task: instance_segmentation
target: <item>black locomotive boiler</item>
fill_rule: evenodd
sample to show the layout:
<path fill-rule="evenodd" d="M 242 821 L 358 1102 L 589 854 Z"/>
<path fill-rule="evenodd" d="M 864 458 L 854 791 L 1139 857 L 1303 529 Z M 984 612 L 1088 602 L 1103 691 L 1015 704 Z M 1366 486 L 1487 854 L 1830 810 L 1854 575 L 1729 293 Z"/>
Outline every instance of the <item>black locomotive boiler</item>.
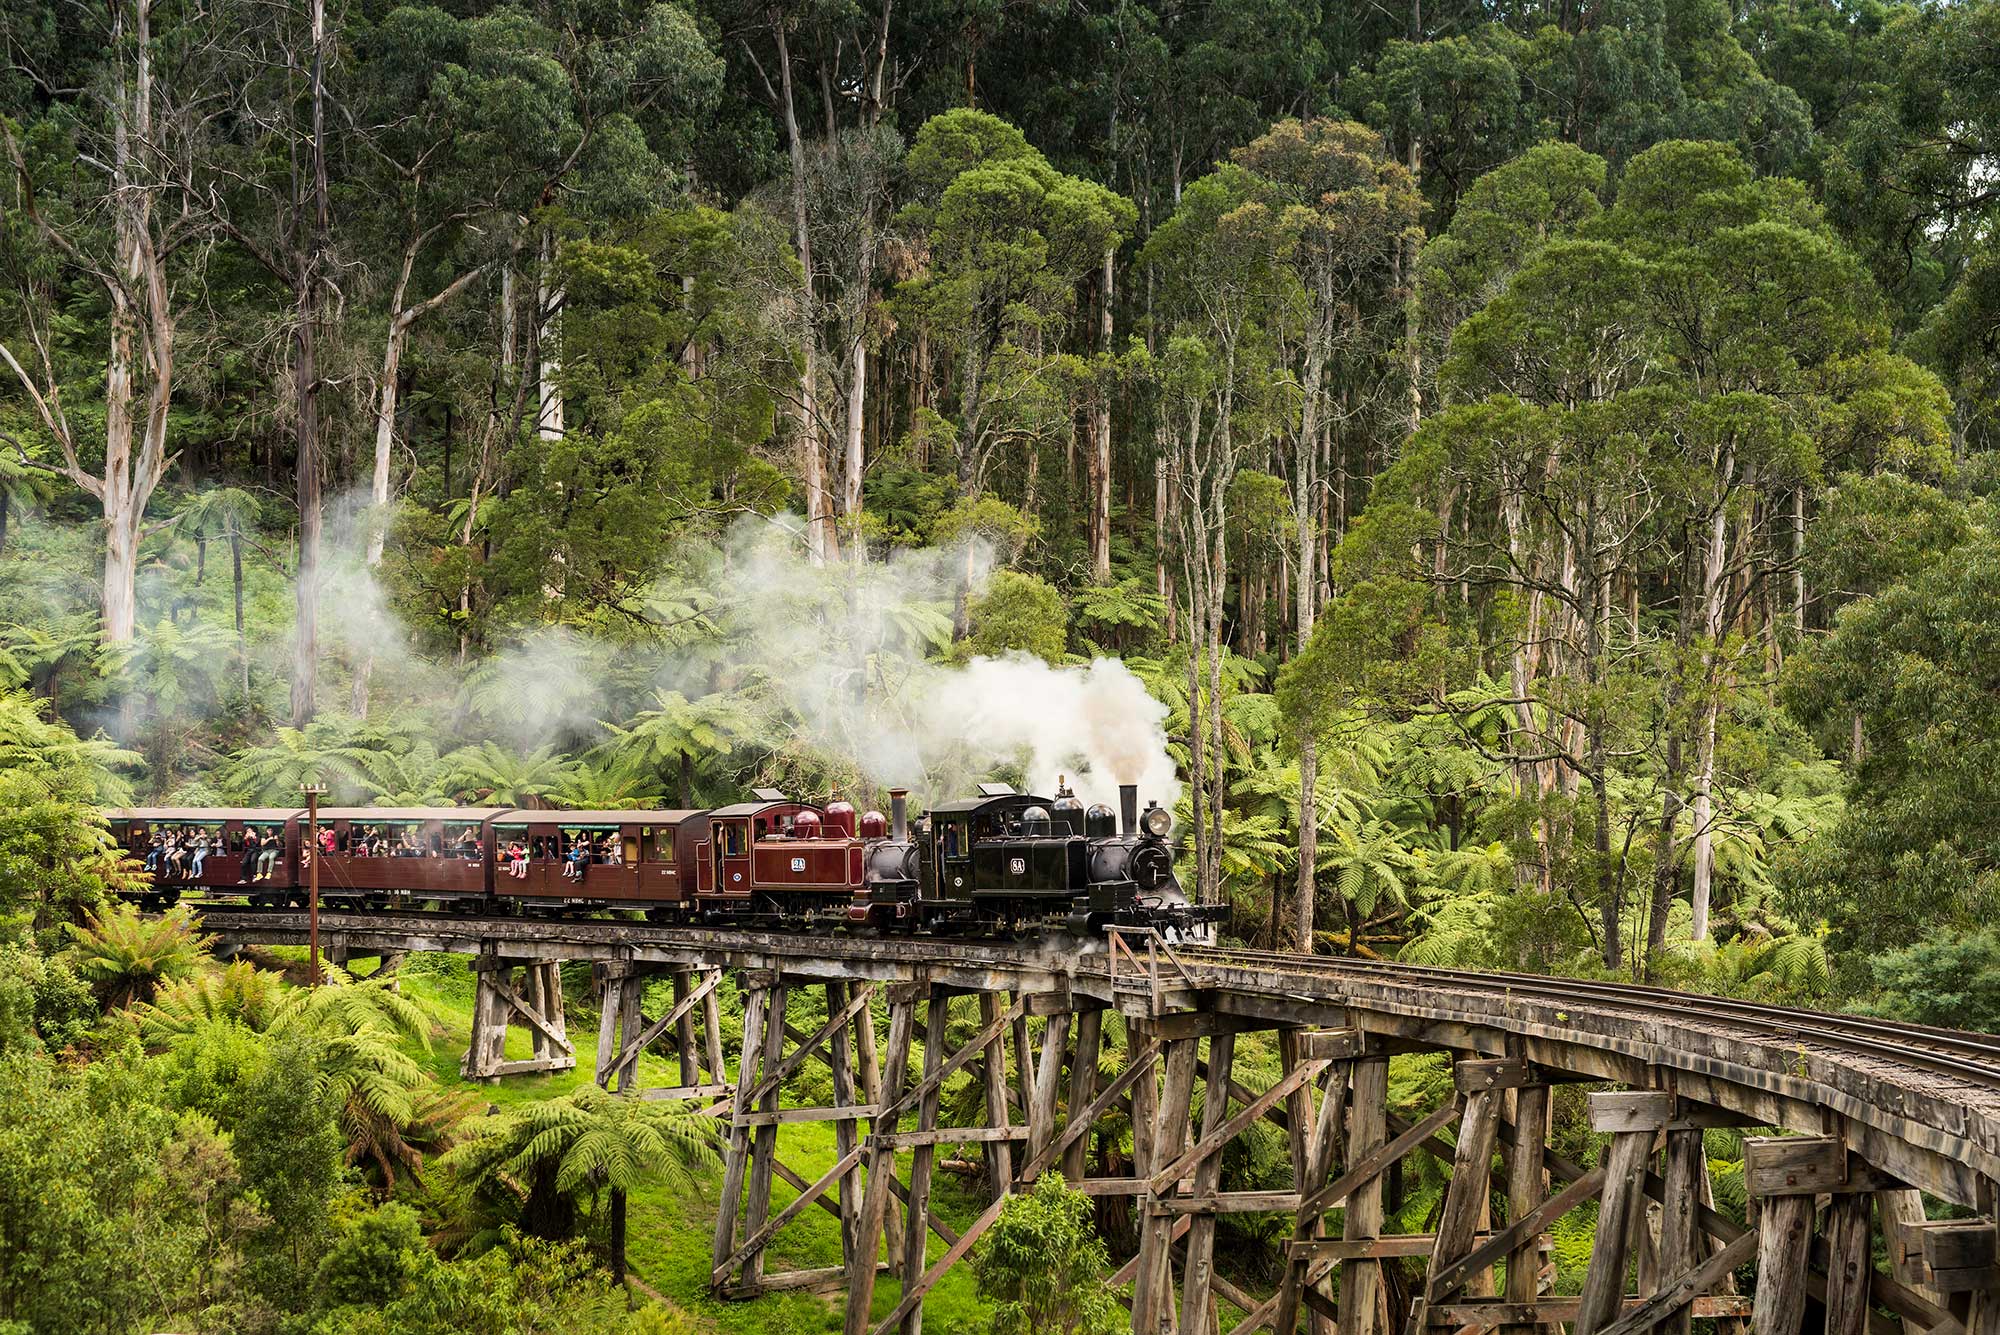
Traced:
<path fill-rule="evenodd" d="M 884 929 L 979 934 L 1059 924 L 1075 931 L 1095 933 L 1108 926 L 1150 927 L 1183 935 L 1227 919 L 1227 906 L 1192 906 L 1179 888 L 1167 839 L 1172 830 L 1172 814 L 1152 802 L 1140 812 L 1136 785 L 1120 785 L 1122 815 L 1101 804 L 1085 807 L 1061 781 L 1054 799 L 1019 793 L 1000 785 L 980 785 L 980 796 L 933 806 L 912 831 L 901 791 L 893 792 L 890 836 L 869 847 L 862 889 L 849 913 L 852 923 Z"/>

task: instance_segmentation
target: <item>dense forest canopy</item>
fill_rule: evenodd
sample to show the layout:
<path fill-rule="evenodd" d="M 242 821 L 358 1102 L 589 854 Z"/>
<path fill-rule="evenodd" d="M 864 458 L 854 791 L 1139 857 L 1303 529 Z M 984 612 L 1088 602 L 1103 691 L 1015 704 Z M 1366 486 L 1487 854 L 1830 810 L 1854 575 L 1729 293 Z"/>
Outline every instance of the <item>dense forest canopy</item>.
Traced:
<path fill-rule="evenodd" d="M 282 801 L 315 776 L 345 799 L 619 805 L 718 802 L 753 781 L 879 798 L 892 781 L 935 799 L 976 778 L 1131 773 L 1179 800 L 1184 880 L 1249 939 L 1417 959 L 1612 971 L 1805 998 L 1876 994 L 1881 953 L 1949 942 L 1996 906 L 1985 659 L 2000 332 L 2000 4 L 1813 3 L 1725 8 L 1695 0 L 1359 9 L 1265 0 L 1067 6 L 530 0 L 499 4 L 15 3 L 1 9 L 0 147 L 0 668 L 23 755 L 66 726 L 105 755 L 104 783 L 147 800 Z M 11 906 L 50 924 L 90 898 L 25 890 Z"/>

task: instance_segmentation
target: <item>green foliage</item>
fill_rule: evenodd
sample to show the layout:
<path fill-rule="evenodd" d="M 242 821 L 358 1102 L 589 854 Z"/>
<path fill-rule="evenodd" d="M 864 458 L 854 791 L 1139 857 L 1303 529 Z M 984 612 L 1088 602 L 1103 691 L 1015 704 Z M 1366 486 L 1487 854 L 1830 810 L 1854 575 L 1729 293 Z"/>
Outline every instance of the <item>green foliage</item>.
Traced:
<path fill-rule="evenodd" d="M 1066 649 L 1068 620 L 1060 593 L 1035 575 L 1003 569 L 992 576 L 982 594 L 968 601 L 969 632 L 962 644 L 962 653 L 997 655 L 1019 651 L 1053 664 L 1060 663 Z"/>
<path fill-rule="evenodd" d="M 183 906 L 154 917 L 142 916 L 134 906 L 119 904 L 91 914 L 84 925 L 69 924 L 71 943 L 69 962 L 77 975 L 92 985 L 107 1007 L 120 1010 L 151 999 L 156 989 L 168 981 L 189 976 L 200 964 L 213 937 L 201 934 L 193 911 Z"/>
<path fill-rule="evenodd" d="M 1989 927 L 1970 932 L 1937 930 L 1911 946 L 1877 955 L 1869 964 L 1876 993 L 1868 1009 L 1890 1018 L 1984 1033 L 2000 1031 L 2000 934 Z"/>
<path fill-rule="evenodd" d="M 1120 1309 L 1101 1279 L 1111 1263 L 1108 1248 L 1095 1229 L 1090 1198 L 1067 1187 L 1059 1172 L 1041 1176 L 1031 1191 L 1008 1200 L 973 1260 L 981 1294 L 996 1301 L 992 1327 L 994 1335 L 1030 1335 L 1045 1331 L 1069 1335 L 1108 1335 L 1120 1326 Z"/>

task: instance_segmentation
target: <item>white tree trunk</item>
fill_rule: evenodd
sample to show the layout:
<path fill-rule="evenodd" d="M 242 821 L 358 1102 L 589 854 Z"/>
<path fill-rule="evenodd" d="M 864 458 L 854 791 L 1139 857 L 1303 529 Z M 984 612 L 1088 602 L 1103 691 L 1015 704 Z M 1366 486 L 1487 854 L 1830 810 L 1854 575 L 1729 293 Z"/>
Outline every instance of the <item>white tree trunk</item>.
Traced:
<path fill-rule="evenodd" d="M 1112 483 L 1112 455 L 1109 394 L 1100 386 L 1093 398 L 1092 456 L 1089 465 L 1091 492 L 1090 530 L 1093 582 L 1102 585 L 1111 582 L 1110 514 Z M 1107 249 L 1102 260 L 1100 288 L 1099 350 L 1107 358 L 1111 355 L 1113 338 L 1114 250 Z"/>
<path fill-rule="evenodd" d="M 557 250 L 552 229 L 545 229 L 541 241 L 538 292 L 538 397 L 537 436 L 544 442 L 560 441 L 565 435 L 565 404 L 561 385 L 561 318 L 565 294 L 556 276 Z"/>

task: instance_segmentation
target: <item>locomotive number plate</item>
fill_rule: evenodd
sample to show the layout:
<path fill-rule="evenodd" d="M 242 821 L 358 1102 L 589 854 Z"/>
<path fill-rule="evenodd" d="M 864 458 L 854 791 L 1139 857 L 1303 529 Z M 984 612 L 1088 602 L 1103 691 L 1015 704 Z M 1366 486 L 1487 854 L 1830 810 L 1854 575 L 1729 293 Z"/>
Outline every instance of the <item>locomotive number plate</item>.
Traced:
<path fill-rule="evenodd" d="M 1017 876 L 1024 875 L 1026 871 L 1026 858 L 1010 858 L 1009 867 L 1010 874 Z"/>
<path fill-rule="evenodd" d="M 803 873 L 806 869 L 806 860 L 802 857 L 795 857 L 791 859 L 791 870 L 796 873 Z"/>

